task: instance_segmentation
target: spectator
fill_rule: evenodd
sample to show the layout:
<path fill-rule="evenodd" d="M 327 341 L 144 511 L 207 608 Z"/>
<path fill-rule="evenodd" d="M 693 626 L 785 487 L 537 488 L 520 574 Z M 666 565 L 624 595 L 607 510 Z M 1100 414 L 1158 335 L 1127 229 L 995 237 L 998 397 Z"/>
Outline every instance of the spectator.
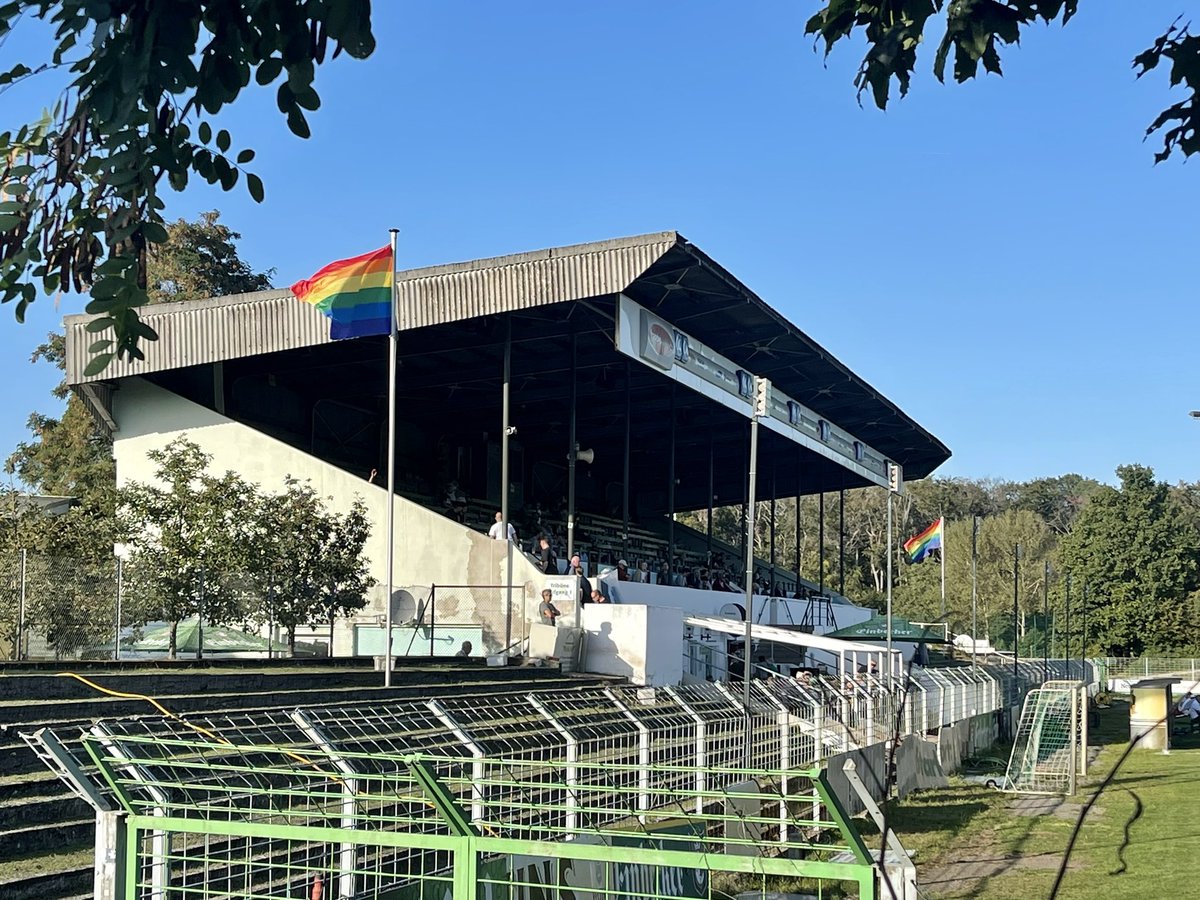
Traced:
<path fill-rule="evenodd" d="M 466 496 L 461 490 L 457 481 L 451 481 L 446 488 L 443 502 L 449 516 L 460 523 L 464 523 L 466 518 L 467 502 Z"/>
<path fill-rule="evenodd" d="M 609 601 L 598 588 L 593 588 L 590 595 L 590 603 L 603 604 Z"/>
<path fill-rule="evenodd" d="M 650 575 L 648 569 L 648 564 L 644 559 L 638 562 L 638 568 L 633 574 L 632 580 L 637 583 L 645 584 L 650 583 Z"/>
<path fill-rule="evenodd" d="M 571 558 L 568 574 L 574 574 L 578 579 L 578 595 L 581 603 L 586 603 L 590 601 L 592 591 L 590 583 L 584 573 L 581 562 L 581 559 L 577 554 Z"/>
<path fill-rule="evenodd" d="M 556 620 L 560 616 L 560 612 L 556 606 L 552 603 L 552 592 L 549 588 L 542 591 L 542 600 L 539 606 L 539 613 L 542 624 L 556 626 Z"/>
<path fill-rule="evenodd" d="M 550 575 L 558 575 L 557 559 L 550 545 L 549 539 L 546 535 L 542 535 L 539 539 L 539 549 L 537 557 L 539 569 L 543 574 Z"/>
<path fill-rule="evenodd" d="M 488 536 L 493 539 L 499 541 L 505 540 L 505 531 L 502 512 L 498 511 L 495 514 L 495 523 L 489 529 Z M 517 544 L 517 534 L 512 523 L 510 521 L 507 525 L 507 540 Z"/>
<path fill-rule="evenodd" d="M 628 562 L 624 559 L 620 559 L 617 564 L 617 575 L 618 581 L 632 581 L 628 570 Z"/>
<path fill-rule="evenodd" d="M 469 658 L 471 655 L 474 647 L 470 641 L 464 641 L 461 646 L 460 650 L 455 654 L 456 658 Z"/>

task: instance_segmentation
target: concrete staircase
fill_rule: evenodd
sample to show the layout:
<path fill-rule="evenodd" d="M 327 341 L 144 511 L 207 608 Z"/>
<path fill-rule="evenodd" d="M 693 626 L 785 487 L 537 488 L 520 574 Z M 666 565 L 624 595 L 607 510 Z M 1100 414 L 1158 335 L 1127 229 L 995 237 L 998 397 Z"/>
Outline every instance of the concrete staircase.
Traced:
<path fill-rule="evenodd" d="M 0 896 L 7 900 L 72 900 L 92 896 L 94 817 L 91 807 L 74 797 L 18 735 L 49 726 L 63 742 L 76 742 L 81 731 L 96 719 L 157 714 L 147 701 L 109 697 L 74 679 L 57 675 L 63 664 L 4 664 L 0 664 L 0 853 Z M 592 686 L 610 679 L 588 676 L 567 676 L 554 669 L 498 668 L 424 660 L 397 668 L 390 688 L 382 687 L 383 673 L 374 671 L 370 659 L 304 662 L 286 659 L 270 667 L 257 660 L 251 670 L 240 661 L 207 662 L 70 664 L 73 670 L 109 690 L 149 695 L 175 714 L 214 712 L 470 695 L 506 695 Z"/>

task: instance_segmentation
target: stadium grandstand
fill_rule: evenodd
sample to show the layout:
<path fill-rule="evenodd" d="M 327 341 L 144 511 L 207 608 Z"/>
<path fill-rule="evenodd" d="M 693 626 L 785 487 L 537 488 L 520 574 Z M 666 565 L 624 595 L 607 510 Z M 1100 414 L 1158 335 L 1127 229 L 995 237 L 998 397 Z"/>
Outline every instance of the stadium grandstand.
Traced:
<path fill-rule="evenodd" d="M 474 638 L 477 652 L 503 650 L 524 638 L 543 578 L 530 559 L 485 536 L 503 501 L 525 551 L 538 534 L 549 534 L 564 562 L 569 541 L 595 574 L 623 560 L 696 572 L 721 560 L 740 589 L 743 551 L 675 522 L 675 513 L 746 504 L 749 493 L 749 414 L 758 378 L 770 380 L 767 414 L 761 420 L 754 490 L 759 501 L 885 485 L 891 463 L 909 480 L 927 476 L 950 456 L 942 443 L 682 235 L 665 232 L 399 272 L 398 327 L 395 583 L 392 611 L 399 627 L 421 625 L 428 601 L 450 644 Z M 96 376 L 87 374 L 90 316 L 66 319 L 67 382 L 113 438 L 119 484 L 153 478 L 147 453 L 184 434 L 213 457 L 215 465 L 277 490 L 286 475 L 306 479 L 343 509 L 360 495 L 376 523 L 367 550 L 379 588 L 364 612 L 338 627 L 331 650 L 339 655 L 378 653 L 383 645 L 388 389 L 387 337 L 330 340 L 328 320 L 284 289 L 149 307 L 142 313 L 160 339 L 144 345 L 145 360 L 116 361 Z M 762 576 L 787 596 L 829 592 L 763 559 Z M 494 590 L 506 584 L 518 585 L 520 614 Z M 721 607 L 702 607 L 693 614 L 721 614 Z M 501 476 L 507 437 L 507 478 Z"/>

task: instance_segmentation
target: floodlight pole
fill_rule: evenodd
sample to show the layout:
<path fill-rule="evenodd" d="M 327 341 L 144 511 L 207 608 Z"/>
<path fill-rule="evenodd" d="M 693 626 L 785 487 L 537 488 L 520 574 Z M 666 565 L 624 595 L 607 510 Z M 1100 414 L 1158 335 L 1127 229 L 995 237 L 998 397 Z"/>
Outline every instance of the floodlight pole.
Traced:
<path fill-rule="evenodd" d="M 746 718 L 747 750 L 748 756 L 751 748 L 750 698 L 751 694 L 751 655 L 753 612 L 755 494 L 756 490 L 758 436 L 758 418 L 768 413 L 768 403 L 770 392 L 770 383 L 767 379 L 755 376 L 750 414 L 750 429 L 746 529 L 745 611 L 743 659 L 743 701 Z"/>
<path fill-rule="evenodd" d="M 1048 628 L 1049 616 L 1049 596 L 1048 589 L 1051 572 L 1050 562 L 1047 559 L 1044 564 L 1044 582 L 1043 586 L 1044 602 L 1043 635 L 1043 682 L 1048 680 L 1048 669 L 1049 651 L 1048 640 L 1049 632 Z"/>
<path fill-rule="evenodd" d="M 889 487 L 887 495 L 887 541 L 886 564 L 886 615 L 887 625 L 886 629 L 888 680 L 890 690 L 893 681 L 892 632 L 892 583 L 893 579 L 892 566 L 893 544 L 893 497 L 894 493 Z"/>
<path fill-rule="evenodd" d="M 503 357 L 502 390 L 501 467 L 501 527 L 506 547 L 506 561 L 505 592 L 506 602 L 505 625 L 505 655 L 512 646 L 512 627 L 513 611 L 512 596 L 514 543 L 509 538 L 509 469 L 510 461 L 509 440 L 512 429 L 510 425 L 510 398 L 512 331 L 512 318 L 505 317 L 506 326 Z"/>
<path fill-rule="evenodd" d="M 749 479 L 746 524 L 745 612 L 743 659 L 743 701 L 747 718 L 750 714 L 751 676 L 751 651 L 753 612 L 753 592 L 754 520 L 758 433 L 758 419 L 756 415 L 751 415 L 750 422 Z M 749 735 L 749 724 L 746 729 Z"/>
<path fill-rule="evenodd" d="M 1021 547 L 1019 543 L 1014 545 L 1013 584 L 1013 613 L 1014 635 L 1014 660 L 1013 665 L 1014 691 L 1017 690 L 1016 680 L 1018 676 L 1019 650 L 1019 565 L 1021 557 Z"/>
<path fill-rule="evenodd" d="M 971 598 L 972 620 L 972 671 L 974 676 L 977 670 L 977 636 L 978 632 L 977 621 L 977 542 L 980 520 L 979 516 L 972 516 L 971 570 Z"/>
<path fill-rule="evenodd" d="M 887 493 L 887 543 L 886 566 L 886 625 L 888 684 L 889 691 L 893 689 L 895 677 L 893 653 L 892 608 L 893 573 L 893 497 L 902 490 L 903 480 L 902 468 L 898 464 L 889 461 L 886 463 L 888 480 Z"/>
<path fill-rule="evenodd" d="M 577 377 L 577 335 L 572 321 L 570 344 L 570 376 L 568 439 L 568 490 L 567 545 L 566 552 L 568 564 L 574 553 L 576 474 L 576 464 L 578 453 L 576 427 Z"/>

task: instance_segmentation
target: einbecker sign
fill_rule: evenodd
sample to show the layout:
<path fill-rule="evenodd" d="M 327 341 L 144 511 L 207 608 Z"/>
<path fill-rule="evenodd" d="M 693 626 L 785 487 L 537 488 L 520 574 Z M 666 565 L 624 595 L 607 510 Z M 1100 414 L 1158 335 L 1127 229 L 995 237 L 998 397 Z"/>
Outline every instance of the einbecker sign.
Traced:
<path fill-rule="evenodd" d="M 622 294 L 619 298 L 615 342 L 619 351 L 665 373 L 673 379 L 746 416 L 752 415 L 755 376 Z M 767 404 L 767 414 L 759 420 L 762 425 L 838 463 L 877 484 L 887 487 L 888 459 L 868 445 L 772 386 Z"/>

